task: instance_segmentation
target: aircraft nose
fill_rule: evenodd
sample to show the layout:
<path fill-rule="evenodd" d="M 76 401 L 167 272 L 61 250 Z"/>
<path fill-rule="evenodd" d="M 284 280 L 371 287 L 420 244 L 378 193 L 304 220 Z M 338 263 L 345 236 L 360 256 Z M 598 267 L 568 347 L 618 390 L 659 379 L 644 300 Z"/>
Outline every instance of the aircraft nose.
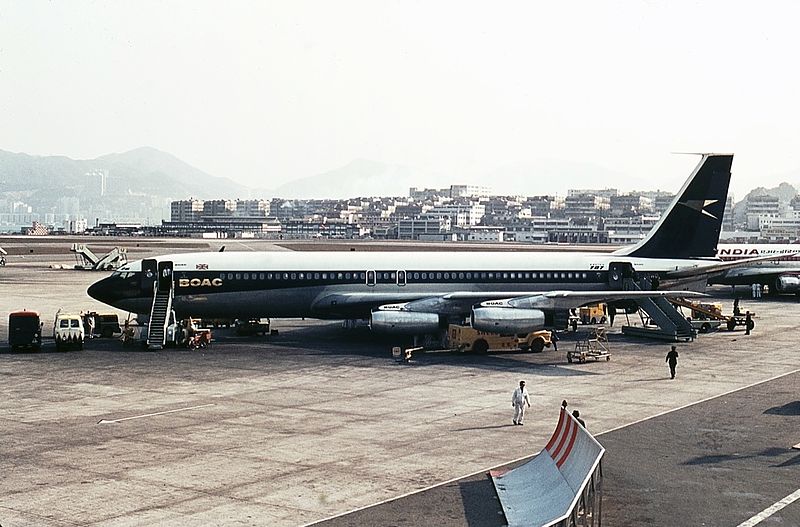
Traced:
<path fill-rule="evenodd" d="M 111 278 L 107 277 L 96 282 L 88 288 L 87 293 L 90 297 L 101 302 L 108 304 L 113 300 L 113 286 L 110 284 Z"/>

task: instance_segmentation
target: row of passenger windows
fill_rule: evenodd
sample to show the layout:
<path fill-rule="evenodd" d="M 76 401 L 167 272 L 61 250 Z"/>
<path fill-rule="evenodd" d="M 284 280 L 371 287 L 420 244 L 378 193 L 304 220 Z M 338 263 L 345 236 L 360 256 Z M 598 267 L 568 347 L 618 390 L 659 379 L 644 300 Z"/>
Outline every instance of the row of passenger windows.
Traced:
<path fill-rule="evenodd" d="M 433 272 L 407 271 L 400 271 L 400 278 L 407 281 L 476 280 L 552 280 L 556 279 L 567 280 L 589 280 L 589 274 L 585 272 L 452 272 L 437 271 Z M 224 280 L 285 280 L 362 281 L 367 281 L 367 272 L 271 272 L 265 273 L 243 272 L 235 273 L 221 273 L 220 278 Z M 398 272 L 375 271 L 374 280 L 378 282 L 396 282 Z M 373 279 L 371 270 L 369 280 Z"/>

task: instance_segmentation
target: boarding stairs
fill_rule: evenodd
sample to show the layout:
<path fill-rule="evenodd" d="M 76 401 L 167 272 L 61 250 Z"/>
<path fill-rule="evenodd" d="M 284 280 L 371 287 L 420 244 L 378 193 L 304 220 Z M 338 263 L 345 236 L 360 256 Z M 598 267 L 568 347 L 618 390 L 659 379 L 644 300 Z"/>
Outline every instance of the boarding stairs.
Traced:
<path fill-rule="evenodd" d="M 636 302 L 640 309 L 646 313 L 651 323 L 655 324 L 657 328 L 647 327 L 623 326 L 622 330 L 624 334 L 673 341 L 688 341 L 696 337 L 696 331 L 692 326 L 667 298 L 663 297 L 638 298 Z M 629 278 L 624 281 L 624 290 L 642 290 L 640 284 Z"/>
<path fill-rule="evenodd" d="M 148 349 L 154 350 L 163 349 L 166 343 L 167 328 L 172 310 L 172 306 L 174 295 L 174 282 L 167 291 L 160 291 L 157 282 L 154 285 L 154 294 L 148 326 L 148 332 L 147 345 Z"/>
<path fill-rule="evenodd" d="M 113 270 L 127 263 L 127 249 L 122 247 L 115 247 L 103 256 L 98 256 L 84 244 L 73 243 L 71 247 L 71 252 L 75 253 L 77 262 L 76 269 L 103 270 Z"/>

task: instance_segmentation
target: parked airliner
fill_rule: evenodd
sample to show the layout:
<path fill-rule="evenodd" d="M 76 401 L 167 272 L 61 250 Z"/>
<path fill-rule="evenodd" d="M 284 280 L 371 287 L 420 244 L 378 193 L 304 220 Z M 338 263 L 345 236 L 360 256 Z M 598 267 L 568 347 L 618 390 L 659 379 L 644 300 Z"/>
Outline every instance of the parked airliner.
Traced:
<path fill-rule="evenodd" d="M 501 333 L 520 333 L 543 327 L 565 327 L 569 309 L 592 302 L 630 302 L 642 297 L 699 295 L 710 275 L 754 261 L 723 262 L 715 256 L 729 183 L 732 154 L 705 154 L 660 220 L 643 241 L 612 253 L 538 252 L 501 253 L 497 252 L 213 252 L 178 254 L 128 263 L 110 276 L 92 285 L 87 292 L 94 298 L 121 309 L 142 314 L 149 314 L 155 288 L 174 288 L 173 308 L 178 317 L 308 317 L 334 319 L 369 318 L 373 330 L 412 334 L 433 333 L 451 320 L 471 318 L 474 328 Z M 640 286 L 631 287 L 633 277 Z"/>
<path fill-rule="evenodd" d="M 743 267 L 730 269 L 721 274 L 710 278 L 708 284 L 737 285 L 748 285 L 757 284 L 769 286 L 769 294 L 795 294 L 800 295 L 800 244 L 719 244 L 717 255 L 722 261 L 734 261 L 748 259 L 761 256 L 774 256 L 772 260 L 755 262 Z"/>

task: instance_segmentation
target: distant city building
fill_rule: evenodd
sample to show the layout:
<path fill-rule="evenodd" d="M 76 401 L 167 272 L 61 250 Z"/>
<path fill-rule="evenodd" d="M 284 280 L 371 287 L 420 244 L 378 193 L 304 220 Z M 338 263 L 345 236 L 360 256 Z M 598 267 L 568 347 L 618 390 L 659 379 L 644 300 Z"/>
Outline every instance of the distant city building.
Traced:
<path fill-rule="evenodd" d="M 746 221 L 748 230 L 758 230 L 760 226 L 760 217 L 763 216 L 775 218 L 780 217 L 781 207 L 779 198 L 775 196 L 765 195 L 757 195 L 755 196 L 749 196 L 746 201 Z"/>
<path fill-rule="evenodd" d="M 608 210 L 610 206 L 610 198 L 598 195 L 586 194 L 573 194 L 567 196 L 564 203 L 564 214 L 570 217 L 584 217 L 597 216 L 602 212 Z"/>
<path fill-rule="evenodd" d="M 171 201 L 171 222 L 191 222 L 200 221 L 203 215 L 204 208 L 204 204 L 203 200 L 191 199 L 187 200 Z"/>
<path fill-rule="evenodd" d="M 451 198 L 466 197 L 487 197 L 492 195 L 492 191 L 489 187 L 473 185 L 451 185 L 449 195 Z"/>
<path fill-rule="evenodd" d="M 450 217 L 446 215 L 440 216 L 426 216 L 415 218 L 400 219 L 398 223 L 397 234 L 398 239 L 409 240 L 430 239 L 431 235 L 439 236 L 449 234 L 451 230 L 451 222 Z"/>
<path fill-rule="evenodd" d="M 568 189 L 567 197 L 586 195 L 597 196 L 609 199 L 614 196 L 617 196 L 619 193 L 617 189 L 609 188 L 604 189 Z"/>
<path fill-rule="evenodd" d="M 647 197 L 637 194 L 623 194 L 609 197 L 609 208 L 611 216 L 635 216 L 647 213 L 652 212 L 653 208 L 653 200 Z"/>
<path fill-rule="evenodd" d="M 725 231 L 731 232 L 735 230 L 734 221 L 734 215 L 733 210 L 734 200 L 733 195 L 729 194 L 726 201 L 726 205 L 724 210 L 723 219 L 722 230 Z"/>

